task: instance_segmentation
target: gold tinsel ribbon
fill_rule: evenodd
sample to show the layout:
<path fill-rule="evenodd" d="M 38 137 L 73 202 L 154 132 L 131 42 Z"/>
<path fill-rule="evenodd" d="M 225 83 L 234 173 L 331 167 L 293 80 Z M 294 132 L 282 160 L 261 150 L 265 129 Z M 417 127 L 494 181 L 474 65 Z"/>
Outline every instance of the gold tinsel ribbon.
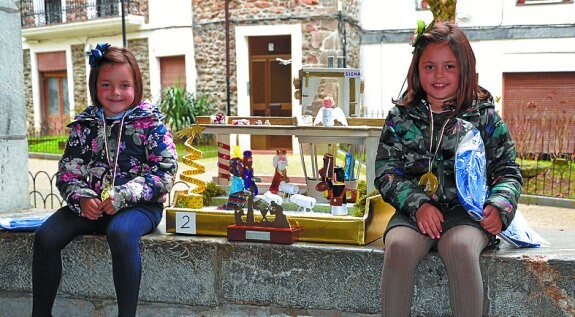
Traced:
<path fill-rule="evenodd" d="M 188 154 L 183 156 L 183 163 L 191 168 L 180 173 L 180 179 L 191 184 L 196 185 L 196 188 L 190 189 L 187 194 L 179 197 L 181 199 L 185 200 L 186 207 L 191 208 L 203 208 L 203 198 L 201 194 L 206 190 L 206 182 L 197 178 L 197 175 L 203 174 L 206 170 L 203 164 L 195 162 L 202 157 L 202 152 L 194 147 L 192 144 L 193 140 L 197 134 L 201 134 L 203 127 L 196 125 L 189 129 L 181 132 L 188 133 L 191 131 L 191 137 L 188 138 L 185 143 L 185 147 Z"/>

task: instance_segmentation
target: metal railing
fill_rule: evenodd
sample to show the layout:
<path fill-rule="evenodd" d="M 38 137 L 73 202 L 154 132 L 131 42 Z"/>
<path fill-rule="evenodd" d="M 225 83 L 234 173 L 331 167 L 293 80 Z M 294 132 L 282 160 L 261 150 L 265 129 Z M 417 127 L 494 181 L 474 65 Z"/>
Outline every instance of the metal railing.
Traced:
<path fill-rule="evenodd" d="M 50 175 L 45 171 L 39 171 L 35 173 L 29 172 L 30 186 L 30 202 L 34 208 L 51 209 L 56 209 L 64 206 L 65 202 L 63 198 L 60 195 L 56 187 L 56 175 Z M 176 181 L 168 197 L 166 204 L 167 206 L 171 206 L 174 199 L 175 192 L 176 190 L 189 189 L 190 185 L 183 181 Z"/>
<path fill-rule="evenodd" d="M 43 26 L 62 23 L 80 22 L 102 18 L 117 17 L 121 16 L 121 0 L 96 0 L 74 1 L 66 1 L 65 6 L 59 1 L 46 1 L 20 0 L 21 24 L 23 28 Z M 141 11 L 140 1 L 136 0 L 124 0 L 124 13 L 131 15 L 144 15 L 145 13 Z"/>
<path fill-rule="evenodd" d="M 521 166 L 521 172 L 524 179 L 524 183 L 522 193 L 532 195 L 571 199 L 575 199 L 575 172 L 574 168 L 575 164 L 575 154 L 564 158 L 549 160 L 544 159 L 530 160 L 517 159 L 517 163 Z M 65 202 L 55 187 L 56 175 L 50 175 L 44 171 L 39 171 L 34 174 L 29 171 L 30 183 L 30 197 L 31 203 L 35 208 L 54 209 L 63 206 Z M 167 206 L 171 206 L 176 190 L 190 189 L 190 184 L 183 181 L 177 181 L 174 185 L 167 199 Z"/>

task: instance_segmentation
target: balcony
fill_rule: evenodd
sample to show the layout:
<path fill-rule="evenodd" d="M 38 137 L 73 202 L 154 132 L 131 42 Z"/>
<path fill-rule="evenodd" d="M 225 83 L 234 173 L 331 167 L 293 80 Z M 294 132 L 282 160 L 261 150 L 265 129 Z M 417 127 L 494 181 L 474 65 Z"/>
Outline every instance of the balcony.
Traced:
<path fill-rule="evenodd" d="M 121 32 L 122 14 L 121 1 L 117 0 L 68 0 L 64 3 L 60 0 L 20 0 L 22 36 L 29 42 L 36 42 L 49 39 L 87 35 L 91 37 L 117 33 Z M 145 22 L 147 6 L 147 0 L 124 0 L 124 13 L 126 32 L 138 31 Z"/>

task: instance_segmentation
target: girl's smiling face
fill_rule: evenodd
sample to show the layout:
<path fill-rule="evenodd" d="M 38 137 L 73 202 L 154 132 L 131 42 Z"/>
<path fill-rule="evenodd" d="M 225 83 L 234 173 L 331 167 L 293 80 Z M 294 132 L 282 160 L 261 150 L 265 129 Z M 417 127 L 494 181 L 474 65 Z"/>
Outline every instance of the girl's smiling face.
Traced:
<path fill-rule="evenodd" d="M 443 102 L 450 100 L 454 100 L 459 87 L 459 77 L 460 75 L 455 55 L 447 43 L 432 43 L 425 48 L 420 58 L 418 67 L 420 78 L 420 82 L 422 89 L 427 93 L 427 101 L 431 104 L 432 110 L 439 112 L 443 111 Z"/>
<path fill-rule="evenodd" d="M 119 114 L 123 113 L 131 107 L 134 101 L 135 96 L 134 87 L 134 78 L 132 69 L 128 63 L 122 63 L 120 64 L 106 64 L 102 66 L 99 72 L 97 83 L 97 96 L 98 100 L 103 107 L 106 117 L 113 117 Z"/>

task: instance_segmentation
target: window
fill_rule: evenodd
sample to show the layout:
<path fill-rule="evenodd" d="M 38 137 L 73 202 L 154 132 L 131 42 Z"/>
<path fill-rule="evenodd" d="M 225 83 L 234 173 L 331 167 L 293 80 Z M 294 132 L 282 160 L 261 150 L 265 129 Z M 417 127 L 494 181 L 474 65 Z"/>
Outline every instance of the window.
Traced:
<path fill-rule="evenodd" d="M 62 15 L 61 0 L 46 0 L 44 4 L 45 6 L 45 14 L 46 24 L 50 24 L 63 22 L 62 21 Z"/>
<path fill-rule="evenodd" d="M 186 88 L 185 60 L 185 56 L 183 55 L 176 56 L 162 57 L 158 60 L 160 61 L 161 83 L 162 91 L 174 85 L 179 85 L 180 88 Z"/>
<path fill-rule="evenodd" d="M 428 4 L 426 0 L 415 0 L 416 8 L 416 10 L 422 11 L 423 10 L 428 10 L 430 9 Z"/>
<path fill-rule="evenodd" d="M 554 4 L 569 3 L 573 3 L 573 0 L 517 0 L 516 4 L 519 5 L 530 5 L 549 4 Z"/>
<path fill-rule="evenodd" d="M 97 13 L 98 17 L 120 16 L 120 6 L 119 1 L 115 0 L 97 0 Z"/>

